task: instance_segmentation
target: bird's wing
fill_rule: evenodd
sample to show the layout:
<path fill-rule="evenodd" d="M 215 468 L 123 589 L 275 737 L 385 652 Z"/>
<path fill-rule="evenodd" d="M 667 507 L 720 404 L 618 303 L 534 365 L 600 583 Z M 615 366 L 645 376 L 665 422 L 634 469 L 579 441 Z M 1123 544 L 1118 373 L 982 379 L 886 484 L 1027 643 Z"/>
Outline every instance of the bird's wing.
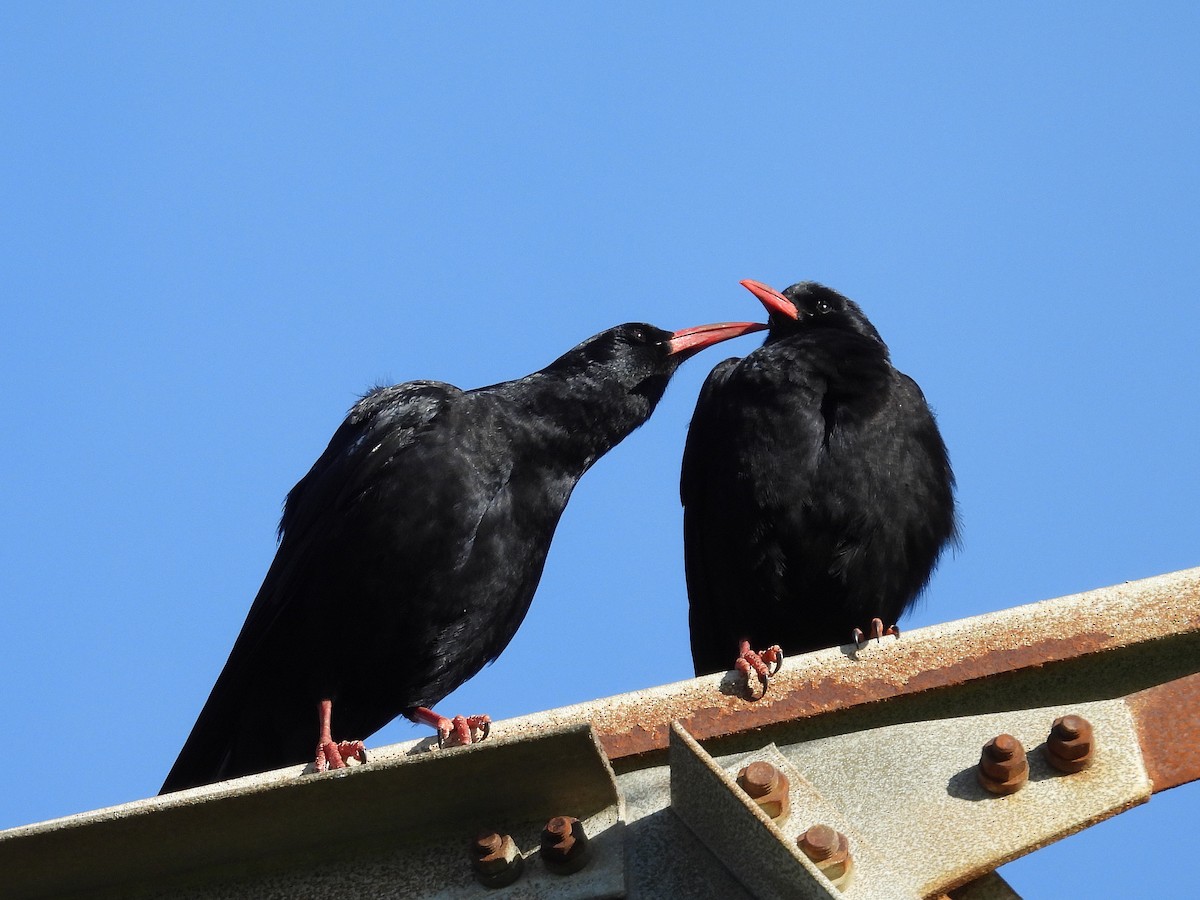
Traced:
<path fill-rule="evenodd" d="M 462 393 L 452 386 L 434 382 L 413 382 L 373 391 L 355 405 L 318 460 L 288 495 L 280 528 L 280 546 L 224 666 L 162 790 L 166 791 L 220 778 L 231 754 L 231 743 L 247 692 L 265 679 L 286 680 L 284 672 L 265 671 L 272 661 L 263 658 L 264 644 L 279 645 L 280 632 L 304 617 L 296 606 L 318 602 L 322 589 L 318 575 L 348 518 L 348 511 L 378 491 L 384 469 L 403 469 L 442 450 L 430 436 Z M 418 505 L 431 488 L 418 478 L 400 478 Z M 433 520 L 421 510 L 412 510 L 414 521 Z M 415 545 L 424 542 L 419 532 L 413 536 Z"/>
<path fill-rule="evenodd" d="M 737 648 L 725 639 L 720 591 L 716 589 L 709 565 L 709 528 L 713 511 L 711 507 L 710 468 L 716 454 L 722 454 L 728 429 L 724 420 L 726 400 L 721 394 L 731 372 L 739 362 L 735 357 L 720 363 L 711 371 L 702 388 L 688 429 L 681 469 L 680 495 L 684 510 L 684 534 L 685 568 L 689 605 L 689 624 L 693 659 L 697 673 L 723 669 L 736 653 Z"/>
<path fill-rule="evenodd" d="M 415 381 L 375 390 L 364 397 L 350 412 L 319 459 L 289 493 L 279 528 L 281 540 L 288 537 L 302 538 L 330 517 L 338 515 L 376 484 L 383 469 L 393 465 L 404 450 L 415 445 L 451 404 L 464 394 L 458 388 L 438 382 Z"/>
<path fill-rule="evenodd" d="M 959 525 L 956 505 L 954 499 L 955 479 L 951 466 L 948 451 L 936 422 L 936 418 L 918 384 L 904 373 L 897 372 L 898 390 L 903 406 L 913 411 L 909 419 L 915 450 L 905 456 L 913 470 L 910 474 L 915 501 L 921 508 L 929 511 L 927 521 L 940 552 L 944 543 L 957 547 L 959 543 Z"/>
<path fill-rule="evenodd" d="M 281 608 L 295 595 L 289 585 L 314 563 L 314 544 L 331 542 L 345 524 L 349 510 L 378 490 L 385 471 L 400 469 L 415 462 L 413 457 L 424 456 L 426 437 L 464 392 L 441 382 L 417 381 L 374 390 L 355 405 L 309 472 L 289 492 L 279 527 L 280 545 L 235 645 L 235 654 L 243 642 L 251 646 L 270 628 Z M 412 484 L 414 497 L 426 495 L 430 486 Z"/>
<path fill-rule="evenodd" d="M 740 360 L 736 358 L 729 358 L 716 365 L 705 380 L 690 422 L 682 459 L 680 490 L 681 501 L 685 509 L 700 503 L 704 495 L 706 463 L 716 438 L 721 432 L 720 422 L 724 401 L 720 399 L 720 393 L 731 372 Z"/>
<path fill-rule="evenodd" d="M 730 360 L 715 369 L 704 385 L 688 434 L 681 485 L 692 658 L 697 675 L 725 670 L 737 654 L 739 640 L 748 639 L 758 647 L 785 642 L 799 611 L 788 600 L 798 594 L 797 584 L 812 577 L 789 552 L 797 540 L 821 540 L 813 530 L 821 515 L 805 500 L 811 493 L 827 427 L 822 401 L 827 381 L 788 345 L 768 345 L 743 361 Z"/>

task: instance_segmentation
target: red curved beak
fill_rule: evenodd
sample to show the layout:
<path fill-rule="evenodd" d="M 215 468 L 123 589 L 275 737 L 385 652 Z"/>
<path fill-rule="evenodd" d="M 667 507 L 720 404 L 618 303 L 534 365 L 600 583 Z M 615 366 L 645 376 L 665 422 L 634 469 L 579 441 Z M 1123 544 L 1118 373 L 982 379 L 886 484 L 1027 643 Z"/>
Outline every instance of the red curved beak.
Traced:
<path fill-rule="evenodd" d="M 759 299 L 770 314 L 776 314 L 794 320 L 799 318 L 798 313 L 794 305 L 784 297 L 781 293 L 765 284 L 748 279 L 739 282 Z"/>
<path fill-rule="evenodd" d="M 668 355 L 683 354 L 689 356 L 713 344 L 768 328 L 766 324 L 747 322 L 737 322 L 735 323 L 717 323 L 698 326 L 677 331 L 672 334 L 668 342 Z"/>

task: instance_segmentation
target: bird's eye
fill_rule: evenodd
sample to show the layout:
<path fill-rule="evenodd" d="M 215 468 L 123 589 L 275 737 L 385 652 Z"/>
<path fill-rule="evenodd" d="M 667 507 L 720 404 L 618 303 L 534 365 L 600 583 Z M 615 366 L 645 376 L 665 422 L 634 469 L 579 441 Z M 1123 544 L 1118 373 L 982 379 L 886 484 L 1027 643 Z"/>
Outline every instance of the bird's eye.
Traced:
<path fill-rule="evenodd" d="M 833 307 L 829 300 L 823 298 L 816 301 L 816 311 L 820 314 L 824 314 L 830 312 L 833 308 Z"/>

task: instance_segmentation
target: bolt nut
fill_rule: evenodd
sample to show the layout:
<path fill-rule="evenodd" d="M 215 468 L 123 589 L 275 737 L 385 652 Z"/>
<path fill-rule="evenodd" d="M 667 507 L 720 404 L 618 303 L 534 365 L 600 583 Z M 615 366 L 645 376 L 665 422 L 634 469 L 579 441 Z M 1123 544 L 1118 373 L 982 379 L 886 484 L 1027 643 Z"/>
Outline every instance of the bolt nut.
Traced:
<path fill-rule="evenodd" d="M 558 816 L 550 819 L 542 832 L 541 841 L 541 858 L 548 871 L 562 875 L 572 874 L 583 868 L 589 860 L 591 855 L 588 837 L 582 823 L 576 817 Z"/>
<path fill-rule="evenodd" d="M 785 820 L 790 813 L 789 782 L 785 774 L 769 762 L 756 760 L 740 770 L 737 776 L 737 784 L 771 819 L 779 823 Z"/>
<path fill-rule="evenodd" d="M 1094 743 L 1094 733 L 1091 724 L 1081 716 L 1072 714 L 1055 719 L 1045 746 L 1047 760 L 1058 770 L 1069 774 L 1078 772 L 1090 765 L 1093 759 Z"/>
<path fill-rule="evenodd" d="M 1028 779 L 1028 764 L 1025 749 L 1019 740 L 1008 734 L 1001 734 L 991 740 L 983 747 L 977 771 L 979 782 L 985 789 L 994 794 L 1001 795 L 1012 794 L 1024 786 Z"/>
<path fill-rule="evenodd" d="M 476 877 L 484 886 L 491 888 L 507 886 L 518 878 L 523 868 L 523 858 L 511 836 L 493 831 L 484 830 L 478 833 L 471 841 L 467 848 Z"/>
<path fill-rule="evenodd" d="M 835 886 L 842 886 L 851 874 L 853 862 L 846 836 L 827 825 L 819 824 L 812 826 L 797 838 L 797 844 L 802 851 Z"/>

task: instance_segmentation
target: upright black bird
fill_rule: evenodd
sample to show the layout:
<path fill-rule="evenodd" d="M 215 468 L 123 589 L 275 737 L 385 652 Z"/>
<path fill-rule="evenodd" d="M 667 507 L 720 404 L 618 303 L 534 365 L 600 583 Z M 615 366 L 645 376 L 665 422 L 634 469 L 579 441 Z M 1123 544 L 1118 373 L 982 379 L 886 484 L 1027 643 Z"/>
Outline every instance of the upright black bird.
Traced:
<path fill-rule="evenodd" d="M 416 381 L 373 390 L 352 408 L 321 457 L 287 496 L 276 556 L 213 690 L 161 791 L 167 792 L 314 759 L 312 733 L 319 724 L 316 767 L 342 767 L 347 754 L 362 756 L 362 742 L 333 742 L 330 717 L 336 701 L 340 732 L 365 738 L 401 713 L 467 743 L 488 717 L 444 719 L 430 708 L 499 655 L 513 637 L 534 596 L 557 522 L 577 481 L 593 463 L 649 418 L 679 363 L 704 347 L 767 326 L 732 322 L 670 333 L 646 324 L 625 324 L 596 335 L 530 376 L 469 391 L 433 381 Z"/>
<path fill-rule="evenodd" d="M 742 359 L 729 359 L 716 366 L 703 386 L 688 433 L 681 478 L 692 655 L 697 675 L 725 670 L 741 648 L 737 668 L 758 671 L 765 691 L 768 667 L 751 648 L 777 645 L 764 655 L 767 663 L 781 656 L 841 644 L 862 625 L 881 636 L 883 620 L 893 624 L 922 591 L 943 549 L 956 535 L 954 480 L 943 439 L 918 384 L 892 366 L 887 346 L 857 304 L 836 291 L 815 282 L 801 282 L 779 292 L 756 281 L 741 282 L 768 308 L 770 329 L 763 345 Z"/>

